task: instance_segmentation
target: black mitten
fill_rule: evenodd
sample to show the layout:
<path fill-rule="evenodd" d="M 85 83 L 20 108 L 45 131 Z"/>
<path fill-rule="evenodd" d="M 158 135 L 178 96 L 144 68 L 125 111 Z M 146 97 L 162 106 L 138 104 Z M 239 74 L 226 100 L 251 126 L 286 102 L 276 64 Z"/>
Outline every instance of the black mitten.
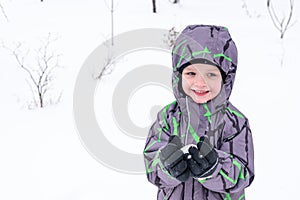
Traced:
<path fill-rule="evenodd" d="M 186 181 L 190 176 L 190 172 L 188 167 L 186 158 L 187 156 L 180 150 L 183 145 L 182 144 L 179 137 L 177 136 L 171 136 L 168 143 L 161 151 L 160 155 L 160 159 L 162 163 L 165 168 L 170 174 L 170 175 L 174 177 L 182 182 Z"/>
<path fill-rule="evenodd" d="M 190 147 L 189 150 L 191 157 L 187 162 L 188 162 L 188 166 L 193 176 L 194 177 L 198 178 L 202 178 L 210 176 L 215 170 L 217 166 L 218 160 L 218 155 L 216 151 L 212 145 L 210 143 L 207 137 L 203 136 L 199 138 L 201 139 L 197 145 L 197 149 L 196 147 Z"/>

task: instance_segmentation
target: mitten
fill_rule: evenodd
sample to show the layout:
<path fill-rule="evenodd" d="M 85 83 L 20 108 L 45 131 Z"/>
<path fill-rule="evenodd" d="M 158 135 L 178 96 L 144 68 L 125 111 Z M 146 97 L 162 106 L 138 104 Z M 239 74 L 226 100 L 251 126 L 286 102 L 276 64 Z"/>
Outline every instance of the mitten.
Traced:
<path fill-rule="evenodd" d="M 200 137 L 200 140 L 197 145 L 197 148 L 193 146 L 189 148 L 189 153 L 191 156 L 191 158 L 187 160 L 188 166 L 193 177 L 198 178 L 205 178 L 210 176 L 215 170 L 217 166 L 218 160 L 218 155 L 215 149 L 214 148 L 210 143 L 207 137 L 204 136 Z"/>
<path fill-rule="evenodd" d="M 164 167 L 169 173 L 169 174 L 177 179 L 182 182 L 186 181 L 190 176 L 190 172 L 187 163 L 187 154 L 184 154 L 182 150 L 180 150 L 183 145 L 182 144 L 179 137 L 177 136 L 171 136 L 167 145 L 161 150 L 160 155 L 160 159 Z"/>

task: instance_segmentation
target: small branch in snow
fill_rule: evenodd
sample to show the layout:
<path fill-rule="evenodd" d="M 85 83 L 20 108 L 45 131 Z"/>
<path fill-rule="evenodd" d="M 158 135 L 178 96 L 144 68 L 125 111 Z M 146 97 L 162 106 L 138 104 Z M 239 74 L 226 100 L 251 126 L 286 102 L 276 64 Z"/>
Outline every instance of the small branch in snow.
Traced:
<path fill-rule="evenodd" d="M 0 2 L 0 8 L 1 12 L 7 21 L 8 23 L 9 21 L 9 20 L 4 8 Z"/>
<path fill-rule="evenodd" d="M 29 79 L 26 79 L 27 83 L 28 83 L 32 93 L 32 101 L 36 106 L 41 108 L 45 107 L 47 103 L 54 102 L 52 98 L 46 95 L 51 95 L 50 91 L 52 88 L 53 83 L 55 79 L 54 74 L 56 68 L 61 67 L 59 64 L 59 59 L 60 55 L 51 50 L 50 45 L 58 39 L 51 36 L 50 32 L 47 37 L 41 40 L 40 46 L 35 52 L 36 64 L 27 64 L 24 62 L 28 59 L 30 51 L 23 48 L 23 44 L 20 42 L 16 43 L 13 48 L 6 47 L 2 40 L 1 46 L 7 50 L 14 58 L 17 63 L 17 66 L 21 69 L 25 71 Z"/>
<path fill-rule="evenodd" d="M 269 14 L 271 18 L 272 22 L 275 27 L 280 33 L 280 37 L 282 40 L 284 36 L 286 32 L 286 31 L 294 25 L 294 23 L 291 24 L 291 20 L 293 13 L 294 5 L 294 1 L 292 0 L 288 1 L 290 2 L 290 9 L 288 14 L 288 18 L 286 19 L 287 18 L 283 15 L 284 16 L 280 18 L 276 12 L 274 8 L 271 0 L 267 0 L 267 6 Z"/>

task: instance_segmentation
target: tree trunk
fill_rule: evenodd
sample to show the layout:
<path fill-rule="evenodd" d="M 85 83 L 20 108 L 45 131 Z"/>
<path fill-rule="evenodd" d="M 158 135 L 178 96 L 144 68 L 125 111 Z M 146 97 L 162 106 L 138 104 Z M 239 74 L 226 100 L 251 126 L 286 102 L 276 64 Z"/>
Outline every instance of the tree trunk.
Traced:
<path fill-rule="evenodd" d="M 114 15 L 113 17 L 114 13 L 114 1 L 112 0 L 111 3 L 111 44 L 113 47 L 114 43 L 114 17 L 113 19 Z"/>

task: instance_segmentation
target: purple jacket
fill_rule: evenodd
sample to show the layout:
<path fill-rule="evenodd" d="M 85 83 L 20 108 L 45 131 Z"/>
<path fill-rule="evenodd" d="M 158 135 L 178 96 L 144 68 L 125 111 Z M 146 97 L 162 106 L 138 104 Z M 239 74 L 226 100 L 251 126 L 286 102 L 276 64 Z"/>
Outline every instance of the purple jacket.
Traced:
<path fill-rule="evenodd" d="M 152 126 L 149 132 L 144 151 L 144 155 L 147 175 L 149 181 L 158 187 L 157 199 L 162 200 L 179 200 L 183 199 L 190 200 L 240 200 L 245 199 L 245 194 L 244 189 L 251 184 L 254 178 L 254 157 L 252 136 L 248 120 L 242 113 L 229 102 L 229 98 L 231 93 L 235 77 L 237 66 L 237 49 L 227 29 L 223 27 L 204 25 L 192 25 L 185 28 L 177 39 L 172 52 L 173 73 L 172 76 L 173 90 L 176 100 L 162 109 L 157 115 L 157 119 Z M 195 144 L 199 141 L 199 137 L 203 135 L 207 135 L 218 153 L 219 159 L 217 168 L 211 177 L 203 180 L 199 180 L 191 177 L 185 182 L 181 182 L 169 175 L 160 162 L 159 155 L 161 149 L 167 144 L 168 140 L 171 135 L 178 135 L 181 139 L 183 144 Z M 218 96 L 204 104 L 197 104 L 189 97 L 184 94 L 181 84 L 181 75 L 178 69 L 190 61 L 198 59 L 205 59 L 217 65 L 223 74 L 224 82 L 221 91 Z"/>

